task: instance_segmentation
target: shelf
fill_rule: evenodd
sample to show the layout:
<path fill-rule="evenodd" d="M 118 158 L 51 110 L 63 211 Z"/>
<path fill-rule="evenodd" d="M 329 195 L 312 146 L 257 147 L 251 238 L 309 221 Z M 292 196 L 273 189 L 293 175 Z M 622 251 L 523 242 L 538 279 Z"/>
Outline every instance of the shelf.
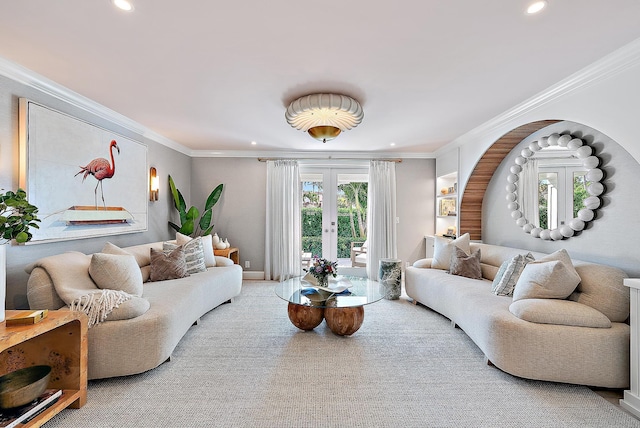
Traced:
<path fill-rule="evenodd" d="M 80 390 L 63 390 L 63 394 L 54 404 L 38 415 L 23 427 L 35 428 L 43 425 L 61 411 L 68 407 L 74 407 L 73 404 L 80 399 L 81 394 Z"/>
<path fill-rule="evenodd" d="M 439 198 L 457 198 L 457 194 L 455 193 L 451 193 L 453 194 L 440 194 L 435 197 Z"/>
<path fill-rule="evenodd" d="M 52 367 L 52 375 L 47 388 L 63 390 L 63 394 L 55 404 L 45 410 L 24 426 L 31 427 L 39 427 L 45 423 L 62 410 L 69 407 L 80 408 L 86 403 L 87 375 L 87 318 L 85 314 L 77 311 L 49 311 L 47 317 L 36 324 L 7 327 L 5 323 L 0 323 L 0 373 L 7 373 L 27 366 L 40 365 L 48 365 Z M 7 316 L 17 311 L 7 310 Z"/>
<path fill-rule="evenodd" d="M 438 215 L 437 218 L 455 218 L 458 216 L 456 215 Z"/>

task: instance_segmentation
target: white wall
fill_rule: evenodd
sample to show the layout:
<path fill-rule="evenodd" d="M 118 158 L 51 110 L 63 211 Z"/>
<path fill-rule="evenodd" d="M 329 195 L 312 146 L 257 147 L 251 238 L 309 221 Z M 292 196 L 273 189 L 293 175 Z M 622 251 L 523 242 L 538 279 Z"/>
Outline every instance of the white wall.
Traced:
<path fill-rule="evenodd" d="M 190 158 L 178 152 L 119 126 L 115 126 L 81 109 L 72 106 L 56 98 L 7 78 L 0 76 L 0 189 L 16 189 L 18 185 L 18 150 L 19 146 L 18 121 L 18 101 L 20 97 L 25 97 L 84 120 L 112 130 L 127 137 L 148 145 L 148 159 L 151 166 L 155 166 L 161 179 L 161 187 L 158 202 L 149 202 L 149 219 L 147 232 L 111 236 L 102 238 L 82 239 L 62 242 L 33 244 L 7 247 L 7 308 L 27 308 L 26 286 L 28 275 L 23 271 L 26 265 L 42 257 L 68 251 L 77 251 L 88 253 L 99 251 L 106 241 L 110 241 L 120 246 L 125 246 L 168 239 L 172 234 L 167 222 L 170 214 L 173 209 L 167 179 L 168 174 L 178 178 L 184 185 L 184 192 L 186 199 L 190 193 Z"/>
<path fill-rule="evenodd" d="M 397 227 L 398 258 L 405 262 L 412 263 L 417 260 L 425 257 L 425 248 L 424 235 L 434 234 L 435 214 L 435 159 L 405 159 L 400 163 L 396 163 L 397 212 L 400 222 Z"/>
<path fill-rule="evenodd" d="M 220 183 L 224 183 L 225 187 L 221 199 L 214 209 L 214 231 L 224 238 L 228 238 L 231 244 L 239 248 L 241 264 L 244 268 L 244 261 L 249 260 L 252 267 L 244 270 L 264 272 L 266 208 L 266 163 L 260 162 L 255 158 L 194 158 L 192 162 L 192 201 L 200 209 L 211 190 Z M 425 256 L 423 235 L 433 233 L 434 217 L 435 159 L 406 159 L 396 165 L 397 207 L 397 215 L 400 219 L 398 226 L 398 256 L 401 260 L 412 262 Z"/>
<path fill-rule="evenodd" d="M 631 276 L 640 274 L 640 259 L 636 247 L 640 233 L 635 215 L 640 209 L 640 199 L 627 191 L 626 184 L 637 181 L 637 162 L 632 162 L 622 152 L 627 151 L 636 161 L 640 159 L 640 144 L 637 137 L 640 108 L 640 41 L 636 41 L 589 68 L 595 72 L 582 72 L 551 88 L 546 95 L 526 102 L 488 124 L 461 137 L 451 144 L 460 146 L 460 186 L 463 191 L 470 174 L 483 153 L 498 139 L 507 132 L 524 124 L 540 120 L 553 119 L 566 120 L 585 125 L 616 142 L 624 151 L 612 150 L 610 166 L 616 169 L 615 188 L 610 195 L 612 204 L 599 220 L 583 236 L 560 242 L 555 246 L 575 246 L 575 251 L 581 259 L 605 262 L 624 268 Z M 543 244 L 533 238 L 522 241 L 518 231 L 507 225 L 505 230 L 497 232 L 494 225 L 501 225 L 502 212 L 497 216 L 498 210 L 506 209 L 504 200 L 493 194 L 497 192 L 502 193 L 503 189 L 498 186 L 485 195 L 483 224 L 488 234 L 483 234 L 483 240 L 489 243 L 511 243 L 520 247 L 535 249 Z M 625 216 L 621 217 L 614 211 L 613 201 L 618 192 L 622 193 L 615 201 L 624 201 Z M 596 230 L 601 231 L 596 240 L 588 238 L 596 236 Z M 612 248 L 616 248 L 616 257 L 610 254 Z"/>
<path fill-rule="evenodd" d="M 640 165 L 625 149 L 605 135 L 582 125 L 571 122 L 561 122 L 540 130 L 524 140 L 509 154 L 496 170 L 488 186 L 483 203 L 483 242 L 550 253 L 561 248 L 566 249 L 572 257 L 618 266 L 631 275 L 639 275 L 638 253 L 634 248 L 632 240 L 640 238 L 640 217 L 629 214 L 640 210 L 637 181 L 640 176 Z M 518 227 L 506 207 L 506 178 L 520 151 L 531 142 L 555 132 L 560 134 L 569 133 L 588 142 L 595 150 L 595 154 L 601 158 L 600 168 L 605 172 L 604 184 L 606 188 L 602 205 L 597 211 L 596 219 L 588 224 L 587 228 L 574 237 L 560 241 L 545 241 L 531 236 Z"/>

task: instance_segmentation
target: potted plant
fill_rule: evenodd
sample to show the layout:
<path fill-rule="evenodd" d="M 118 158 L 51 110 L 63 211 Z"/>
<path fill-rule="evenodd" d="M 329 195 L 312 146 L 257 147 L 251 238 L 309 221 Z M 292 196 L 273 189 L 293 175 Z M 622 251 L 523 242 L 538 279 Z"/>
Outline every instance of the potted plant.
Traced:
<path fill-rule="evenodd" d="M 207 199 L 205 204 L 204 211 L 201 216 L 198 209 L 194 206 L 187 209 L 184 198 L 180 191 L 176 188 L 175 183 L 169 174 L 169 184 L 175 207 L 178 210 L 180 219 L 180 225 L 174 223 L 169 220 L 169 224 L 173 229 L 182 234 L 194 237 L 209 235 L 214 226 L 212 223 L 212 209 L 219 199 L 223 189 L 223 184 L 218 185 L 210 194 Z"/>
<path fill-rule="evenodd" d="M 29 228 L 39 228 L 37 222 L 40 222 L 37 216 L 38 208 L 27 201 L 26 192 L 20 188 L 16 192 L 8 191 L 0 194 L 0 303 L 0 322 L 5 319 L 6 271 L 6 244 L 14 241 L 18 243 L 25 243 L 33 238 Z"/>

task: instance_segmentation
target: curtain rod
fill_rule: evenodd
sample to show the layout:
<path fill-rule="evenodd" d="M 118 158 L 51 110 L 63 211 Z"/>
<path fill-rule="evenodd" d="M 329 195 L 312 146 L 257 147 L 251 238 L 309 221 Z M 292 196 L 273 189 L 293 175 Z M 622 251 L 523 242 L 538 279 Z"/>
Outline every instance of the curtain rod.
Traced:
<path fill-rule="evenodd" d="M 383 158 L 379 159 L 353 158 L 339 158 L 335 157 L 319 158 L 275 158 L 260 157 L 256 159 L 260 162 L 274 161 L 281 160 L 314 160 L 321 161 L 334 160 L 345 161 L 343 160 L 351 161 L 355 161 L 359 160 L 364 161 L 375 160 L 393 162 L 397 163 L 401 163 L 402 159 L 398 158 L 390 159 Z"/>

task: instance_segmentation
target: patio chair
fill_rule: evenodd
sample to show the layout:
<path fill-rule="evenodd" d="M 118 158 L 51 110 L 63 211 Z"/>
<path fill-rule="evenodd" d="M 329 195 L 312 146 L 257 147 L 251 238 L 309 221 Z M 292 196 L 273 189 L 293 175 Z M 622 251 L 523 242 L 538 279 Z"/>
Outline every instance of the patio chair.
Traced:
<path fill-rule="evenodd" d="M 364 242 L 360 241 L 360 242 L 357 241 L 351 242 L 351 250 L 350 255 L 352 267 L 365 267 L 366 263 L 367 241 L 365 240 Z"/>

